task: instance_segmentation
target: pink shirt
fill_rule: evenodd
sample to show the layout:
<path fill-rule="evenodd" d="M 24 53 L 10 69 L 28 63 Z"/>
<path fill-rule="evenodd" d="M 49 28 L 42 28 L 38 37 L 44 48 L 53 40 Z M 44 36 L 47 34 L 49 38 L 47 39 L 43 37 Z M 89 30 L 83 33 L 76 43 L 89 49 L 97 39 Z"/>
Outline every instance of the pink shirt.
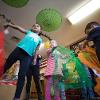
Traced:
<path fill-rule="evenodd" d="M 54 64 L 54 59 L 52 55 L 52 53 L 50 53 L 48 58 L 47 61 L 47 66 L 45 71 L 44 76 L 49 76 L 53 75 L 54 70 L 54 66 L 55 62 Z"/>
<path fill-rule="evenodd" d="M 60 52 L 56 50 L 54 50 L 54 55 L 53 53 L 49 53 L 49 56 L 47 60 L 47 66 L 45 71 L 44 76 L 59 75 L 63 76 L 61 75 L 63 75 L 62 72 L 62 60 L 60 56 L 61 56 Z M 54 58 L 55 54 L 56 52 L 58 62 L 57 65 L 56 67 L 55 65 L 55 56 Z"/>

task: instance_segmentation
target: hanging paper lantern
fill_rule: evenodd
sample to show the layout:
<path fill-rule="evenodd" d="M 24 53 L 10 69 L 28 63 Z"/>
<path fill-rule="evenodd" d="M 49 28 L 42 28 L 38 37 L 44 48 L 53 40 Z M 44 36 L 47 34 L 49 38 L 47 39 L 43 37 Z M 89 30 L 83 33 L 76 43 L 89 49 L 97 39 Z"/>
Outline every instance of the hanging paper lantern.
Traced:
<path fill-rule="evenodd" d="M 25 6 L 28 2 L 30 0 L 1 0 L 4 2 L 8 5 L 14 7 L 19 8 Z"/>
<path fill-rule="evenodd" d="M 53 31 L 59 28 L 62 22 L 62 17 L 60 13 L 56 10 L 55 9 L 47 8 L 49 9 L 44 9 L 39 12 L 36 17 L 36 21 L 42 28 L 42 30 L 49 32 Z"/>

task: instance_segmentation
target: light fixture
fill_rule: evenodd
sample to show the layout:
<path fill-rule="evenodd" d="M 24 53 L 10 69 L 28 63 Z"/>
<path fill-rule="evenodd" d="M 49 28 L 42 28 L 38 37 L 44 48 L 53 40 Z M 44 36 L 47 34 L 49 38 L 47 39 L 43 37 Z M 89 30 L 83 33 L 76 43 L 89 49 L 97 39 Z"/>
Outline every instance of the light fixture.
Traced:
<path fill-rule="evenodd" d="M 80 9 L 79 9 L 74 13 L 70 16 L 69 15 L 68 19 L 72 24 L 75 24 L 84 18 L 92 13 L 98 9 L 100 9 L 100 0 L 90 0 L 89 2 L 84 5 L 85 6 L 80 7 Z"/>

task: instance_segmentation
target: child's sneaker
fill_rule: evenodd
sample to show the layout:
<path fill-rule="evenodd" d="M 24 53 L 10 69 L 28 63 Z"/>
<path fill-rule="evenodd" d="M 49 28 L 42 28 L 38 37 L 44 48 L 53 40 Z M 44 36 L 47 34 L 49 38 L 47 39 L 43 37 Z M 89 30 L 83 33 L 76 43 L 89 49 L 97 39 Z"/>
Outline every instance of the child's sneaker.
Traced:
<path fill-rule="evenodd" d="M 18 80 L 18 75 L 14 75 L 12 78 L 12 80 Z"/>

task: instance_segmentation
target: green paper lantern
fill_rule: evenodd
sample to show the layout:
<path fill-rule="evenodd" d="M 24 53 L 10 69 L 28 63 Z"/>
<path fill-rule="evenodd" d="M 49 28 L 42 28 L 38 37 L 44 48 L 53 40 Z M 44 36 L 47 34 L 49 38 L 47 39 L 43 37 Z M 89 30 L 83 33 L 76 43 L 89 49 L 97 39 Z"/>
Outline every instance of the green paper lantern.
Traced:
<path fill-rule="evenodd" d="M 55 9 L 47 8 L 49 9 L 44 9 L 39 12 L 36 17 L 36 22 L 41 26 L 43 31 L 49 32 L 54 31 L 59 28 L 62 22 L 62 17 L 60 13 L 56 10 Z"/>
<path fill-rule="evenodd" d="M 30 0 L 2 0 L 3 2 L 10 6 L 18 8 L 25 6 L 28 2 Z"/>

